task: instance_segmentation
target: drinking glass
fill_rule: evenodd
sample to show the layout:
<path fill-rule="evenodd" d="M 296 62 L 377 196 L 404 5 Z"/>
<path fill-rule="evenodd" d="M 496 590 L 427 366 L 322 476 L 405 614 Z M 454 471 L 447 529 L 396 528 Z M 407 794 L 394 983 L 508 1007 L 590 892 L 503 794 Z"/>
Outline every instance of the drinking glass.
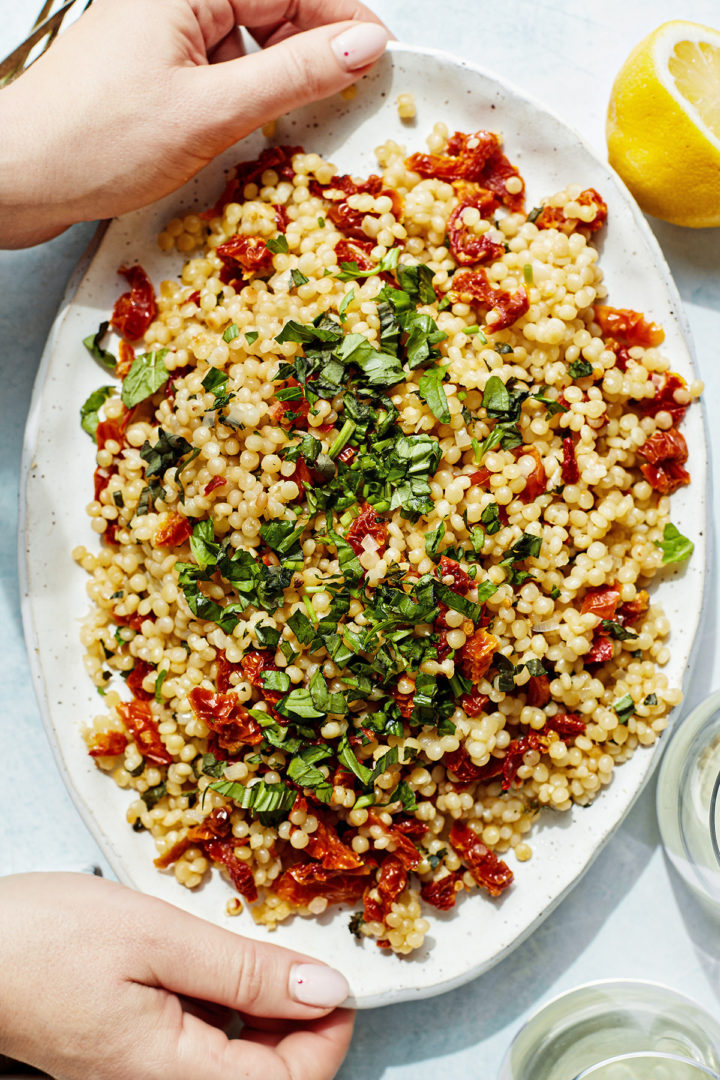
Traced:
<path fill-rule="evenodd" d="M 664 848 L 675 869 L 701 899 L 717 909 L 720 903 L 720 691 L 707 698 L 679 723 L 664 752 L 658 776 L 657 795 L 657 813 Z"/>
<path fill-rule="evenodd" d="M 718 1074 L 705 1066 L 685 1058 L 659 1052 L 640 1052 L 617 1056 L 590 1067 L 577 1076 L 574 1080 L 719 1080 Z"/>
<path fill-rule="evenodd" d="M 704 1066 L 712 1077 L 720 1075 L 720 1025 L 697 1004 L 671 989 L 654 983 L 629 980 L 607 980 L 580 986 L 547 1003 L 528 1021 L 516 1036 L 501 1067 L 499 1080 L 572 1080 L 589 1075 L 595 1080 L 616 1080 L 615 1074 L 600 1069 L 609 1069 L 608 1061 L 631 1054 L 664 1054 L 673 1056 L 691 1070 L 693 1065 Z M 670 1071 L 663 1080 L 686 1080 L 685 1074 Z M 687 1080 L 700 1080 L 708 1073 L 687 1071 Z M 652 1073 L 637 1071 L 638 1080 L 654 1078 Z M 616 1079 L 634 1078 L 634 1074 L 620 1071 Z M 601 1071 L 586 1074 L 593 1067 Z"/>

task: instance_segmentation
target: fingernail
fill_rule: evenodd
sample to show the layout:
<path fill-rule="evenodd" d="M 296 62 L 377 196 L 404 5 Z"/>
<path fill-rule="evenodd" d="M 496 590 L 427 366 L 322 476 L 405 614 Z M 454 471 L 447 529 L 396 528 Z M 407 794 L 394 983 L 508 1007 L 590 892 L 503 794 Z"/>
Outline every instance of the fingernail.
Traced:
<path fill-rule="evenodd" d="M 375 60 L 384 52 L 388 39 L 388 33 L 380 24 L 364 22 L 355 24 L 331 40 L 331 45 L 338 61 L 347 71 L 354 71 L 366 66 Z"/>
<path fill-rule="evenodd" d="M 307 963 L 293 965 L 290 971 L 289 984 L 289 996 L 297 1002 L 308 1005 L 323 1008 L 331 1008 L 341 1004 L 349 995 L 349 986 L 344 976 L 336 970 L 325 965 Z"/>

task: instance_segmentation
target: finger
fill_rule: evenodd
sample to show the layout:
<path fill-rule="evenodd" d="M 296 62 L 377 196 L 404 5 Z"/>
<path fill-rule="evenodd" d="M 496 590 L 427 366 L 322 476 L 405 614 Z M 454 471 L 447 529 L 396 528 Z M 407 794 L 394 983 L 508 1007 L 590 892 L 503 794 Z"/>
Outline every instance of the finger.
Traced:
<path fill-rule="evenodd" d="M 237 59 L 244 56 L 246 52 L 241 32 L 238 27 L 234 27 L 219 43 L 209 54 L 208 58 L 211 64 L 219 63 Z"/>
<path fill-rule="evenodd" d="M 186 1013 L 173 1056 L 175 1060 L 166 1060 L 161 1076 L 162 1080 L 195 1080 L 199 1075 L 205 1080 L 227 1080 L 228 1076 L 261 1077 L 265 1080 L 333 1080 L 348 1049 L 353 1030 L 354 1014 L 347 1010 L 336 1010 L 333 1014 L 295 1030 L 275 1043 L 267 1044 L 245 1039 L 229 1040 L 217 1030 L 211 1028 Z"/>
<path fill-rule="evenodd" d="M 256 42 L 263 48 L 267 48 L 282 41 L 291 36 L 300 32 L 298 27 L 291 23 L 285 21 L 268 26 L 248 28 L 248 32 L 251 33 Z"/>
<path fill-rule="evenodd" d="M 157 901 L 153 923 L 148 922 L 142 953 L 145 969 L 144 977 L 134 976 L 136 981 L 164 988 L 177 994 L 223 1005 L 253 1015 L 308 1020 L 323 1015 L 346 999 L 348 992 L 347 982 L 339 972 L 300 953 L 242 937 Z"/>
<path fill-rule="evenodd" d="M 273 31 L 283 24 L 290 23 L 300 30 L 307 30 L 333 23 L 350 20 L 384 24 L 368 6 L 356 0 L 189 0 L 189 6 L 200 28 L 207 51 L 211 52 L 230 31 L 234 25 L 244 25 L 260 44 L 264 45 L 266 39 L 263 35 L 265 28 L 272 27 Z"/>
<path fill-rule="evenodd" d="M 298 33 L 260 52 L 250 54 L 238 63 L 195 68 L 186 70 L 186 93 L 209 110 L 207 125 L 217 132 L 219 128 L 228 144 L 252 130 L 298 107 L 339 92 L 361 76 L 383 52 L 388 40 L 387 31 L 377 23 L 349 23 L 345 22 Z"/>

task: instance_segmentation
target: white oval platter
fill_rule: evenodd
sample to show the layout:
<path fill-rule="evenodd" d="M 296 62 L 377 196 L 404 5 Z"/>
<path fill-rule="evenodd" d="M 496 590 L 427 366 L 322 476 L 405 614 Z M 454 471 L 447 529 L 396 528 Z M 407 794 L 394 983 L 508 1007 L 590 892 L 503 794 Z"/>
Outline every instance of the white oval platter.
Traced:
<path fill-rule="evenodd" d="M 20 542 L 26 640 L 43 717 L 60 769 L 79 810 L 121 881 L 236 931 L 301 950 L 338 966 L 350 980 L 354 1005 L 367 1007 L 430 996 L 462 984 L 489 968 L 530 933 L 579 878 L 626 814 L 657 761 L 658 750 L 639 752 L 617 771 L 611 785 L 589 809 L 577 809 L 554 819 L 549 810 L 531 836 L 534 858 L 521 866 L 509 855 L 517 880 L 502 900 L 494 902 L 478 894 L 464 898 L 452 913 L 434 913 L 425 947 L 408 960 L 384 953 L 369 942 L 359 946 L 349 932 L 346 907 L 315 920 L 296 918 L 271 933 L 256 925 L 247 911 L 233 919 L 224 914 L 230 887 L 216 873 L 204 887 L 191 893 L 153 867 L 154 844 L 147 834 L 135 834 L 124 820 L 129 796 L 93 766 L 80 734 L 81 725 L 102 711 L 102 704 L 84 671 L 78 630 L 88 607 L 85 574 L 70 559 L 74 546 L 93 542 L 84 508 L 90 498 L 95 449 L 79 424 L 78 407 L 104 378 L 80 343 L 108 314 L 120 290 L 119 265 L 139 261 L 156 284 L 179 273 L 180 261 L 159 252 L 155 238 L 165 222 L 176 214 L 213 204 L 223 185 L 223 172 L 239 160 L 254 157 L 266 143 L 258 132 L 221 157 L 178 192 L 153 205 L 110 223 L 88 265 L 81 269 L 55 323 L 38 376 L 26 434 Z M 352 102 L 337 97 L 280 119 L 274 140 L 304 146 L 334 161 L 342 171 L 366 175 L 377 167 L 372 149 L 391 137 L 412 151 L 425 149 L 424 138 L 439 119 L 452 130 L 492 129 L 503 133 L 506 152 L 526 179 L 529 207 L 571 182 L 598 188 L 609 205 L 609 221 L 600 254 L 612 305 L 640 310 L 666 328 L 665 349 L 676 371 L 693 378 L 688 334 L 678 295 L 652 233 L 621 182 L 580 137 L 558 119 L 495 76 L 444 53 L 395 45 L 360 84 Z M 672 622 L 672 658 L 665 669 L 673 686 L 684 683 L 701 614 L 705 571 L 707 452 L 701 408 L 691 408 L 683 426 L 690 449 L 693 483 L 673 497 L 673 520 L 696 544 L 690 564 L 665 576 L 658 598 Z M 398 118 L 395 100 L 400 91 L 414 94 L 418 120 L 409 126 Z"/>

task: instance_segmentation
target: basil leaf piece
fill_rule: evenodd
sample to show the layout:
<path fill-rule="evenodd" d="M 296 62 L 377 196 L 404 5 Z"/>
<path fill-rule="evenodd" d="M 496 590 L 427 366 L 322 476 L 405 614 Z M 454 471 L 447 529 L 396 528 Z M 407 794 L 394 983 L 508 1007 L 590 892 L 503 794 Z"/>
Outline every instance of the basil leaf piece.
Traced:
<path fill-rule="evenodd" d="M 636 711 L 634 699 L 627 693 L 613 704 L 613 708 L 618 718 L 620 724 L 625 724 Z"/>
<path fill-rule="evenodd" d="M 266 670 L 261 673 L 262 688 L 266 690 L 275 691 L 282 693 L 287 693 L 290 688 L 290 679 L 286 672 L 278 670 Z"/>
<path fill-rule="evenodd" d="M 207 790 L 212 790 L 231 799 L 240 807 L 244 809 L 249 809 L 255 814 L 265 812 L 286 811 L 291 809 L 295 802 L 297 793 L 282 782 L 269 784 L 261 780 L 251 786 L 246 786 L 238 782 L 222 781 L 209 785 Z"/>
<path fill-rule="evenodd" d="M 482 511 L 480 520 L 488 535 L 492 535 L 498 532 L 502 526 L 499 517 L 499 507 L 497 503 L 491 503 Z"/>
<path fill-rule="evenodd" d="M 288 618 L 287 623 L 291 628 L 297 639 L 300 644 L 309 644 L 315 638 L 315 630 L 312 624 L 305 614 L 301 611 L 297 610 Z"/>
<path fill-rule="evenodd" d="M 434 273 L 425 263 L 413 266 L 402 265 L 398 267 L 397 274 L 398 281 L 402 290 L 407 293 L 416 305 L 422 305 L 436 303 L 437 295 L 432 285 Z"/>
<path fill-rule="evenodd" d="M 254 630 L 256 639 L 261 648 L 266 648 L 277 649 L 280 642 L 281 634 L 280 630 L 269 625 L 255 625 Z"/>
<path fill-rule="evenodd" d="M 164 363 L 164 358 L 169 353 L 167 348 L 140 355 L 133 363 L 122 384 L 121 397 L 123 403 L 127 408 L 131 408 L 148 398 L 167 382 L 170 374 Z"/>
<path fill-rule="evenodd" d="M 434 416 L 443 424 L 449 424 L 451 419 L 447 398 L 442 384 L 448 366 L 435 365 L 424 372 L 419 381 L 418 390 L 421 398 L 426 402 Z"/>
<path fill-rule="evenodd" d="M 608 635 L 614 639 L 624 641 L 638 638 L 638 634 L 619 623 L 608 619 L 602 619 L 600 624 L 602 628 Z"/>
<path fill-rule="evenodd" d="M 688 560 L 694 551 L 694 543 L 680 533 L 676 526 L 669 522 L 664 526 L 663 541 L 655 541 L 655 546 L 662 550 L 662 560 L 663 564 L 679 563 Z"/>
<path fill-rule="evenodd" d="M 259 335 L 259 331 L 249 331 L 245 333 L 246 342 L 251 345 L 256 341 Z"/>
<path fill-rule="evenodd" d="M 437 554 L 440 543 L 445 535 L 446 530 L 444 522 L 441 522 L 439 526 L 434 530 L 430 531 L 425 534 L 425 550 L 428 557 L 432 558 Z"/>
<path fill-rule="evenodd" d="M 309 278 L 298 269 L 294 268 L 290 271 L 292 286 L 290 287 L 298 287 L 308 282 Z"/>
<path fill-rule="evenodd" d="M 583 358 L 572 362 L 569 366 L 569 373 L 572 380 L 589 376 L 593 374 L 593 368 L 591 363 Z"/>
<path fill-rule="evenodd" d="M 198 566 L 203 569 L 216 564 L 220 548 L 220 544 L 216 542 L 212 519 L 208 518 L 195 524 L 190 540 L 190 548 Z"/>
<path fill-rule="evenodd" d="M 108 371 L 114 371 L 117 361 L 113 353 L 103 348 L 100 343 L 108 331 L 109 325 L 109 321 L 103 321 L 99 326 L 97 332 L 83 339 L 83 344 L 93 358 L 103 365 Z"/>
<path fill-rule="evenodd" d="M 488 416 L 497 417 L 503 416 L 508 412 L 510 405 L 510 395 L 504 382 L 497 375 L 491 375 L 487 381 L 483 393 L 482 406 L 486 409 Z"/>
<path fill-rule="evenodd" d="M 289 253 L 289 248 L 287 239 L 284 233 L 280 233 L 275 237 L 265 241 L 267 247 L 273 254 L 282 253 L 286 254 Z"/>
<path fill-rule="evenodd" d="M 163 698 L 161 692 L 162 686 L 169 672 L 166 668 L 158 671 L 154 689 L 154 697 L 155 701 L 161 704 L 163 703 Z"/>
<path fill-rule="evenodd" d="M 355 291 L 352 287 L 344 296 L 339 306 L 338 312 L 341 323 L 344 323 L 347 317 L 347 311 L 350 305 L 353 301 L 355 297 Z M 381 334 L 381 342 L 382 340 L 382 332 Z"/>
<path fill-rule="evenodd" d="M 90 394 L 80 409 L 81 426 L 96 443 L 96 434 L 99 421 L 99 411 L 105 401 L 115 393 L 115 388 L 111 386 L 101 386 Z"/>
<path fill-rule="evenodd" d="M 205 753 L 202 757 L 201 772 L 218 779 L 223 775 L 227 762 L 216 759 L 212 753 Z"/>
<path fill-rule="evenodd" d="M 240 331 L 237 325 L 233 322 L 223 331 L 222 339 L 225 343 L 229 343 L 239 337 Z"/>

